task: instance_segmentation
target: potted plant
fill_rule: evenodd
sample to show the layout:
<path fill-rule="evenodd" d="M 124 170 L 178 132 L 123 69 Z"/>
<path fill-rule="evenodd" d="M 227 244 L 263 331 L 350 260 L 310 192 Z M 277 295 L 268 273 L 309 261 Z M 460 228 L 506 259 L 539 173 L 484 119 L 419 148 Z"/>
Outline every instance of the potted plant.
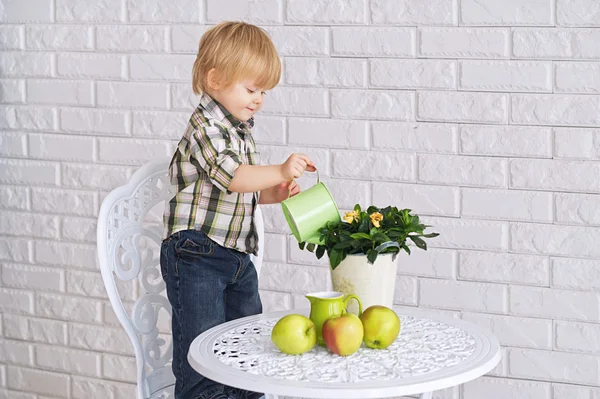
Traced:
<path fill-rule="evenodd" d="M 333 288 L 345 294 L 356 294 L 361 298 L 364 308 L 376 304 L 392 307 L 395 286 L 398 253 L 403 250 L 410 255 L 411 249 L 407 244 L 409 240 L 418 248 L 426 250 L 427 245 L 424 239 L 437 237 L 438 233 L 423 233 L 429 225 L 422 224 L 418 215 L 412 214 L 410 209 L 399 209 L 390 205 L 382 209 L 372 205 L 364 212 L 357 203 L 353 211 L 347 212 L 340 222 L 329 222 L 320 229 L 320 244 L 308 244 L 301 242 L 299 247 L 315 253 L 319 259 L 327 253 L 331 268 Z"/>

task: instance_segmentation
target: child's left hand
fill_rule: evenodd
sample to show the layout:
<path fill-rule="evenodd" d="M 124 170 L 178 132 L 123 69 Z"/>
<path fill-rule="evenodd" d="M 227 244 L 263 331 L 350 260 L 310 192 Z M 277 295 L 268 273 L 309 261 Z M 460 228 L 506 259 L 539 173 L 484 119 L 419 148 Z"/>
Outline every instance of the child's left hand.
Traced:
<path fill-rule="evenodd" d="M 277 203 L 281 202 L 289 197 L 295 196 L 301 191 L 299 186 L 294 179 L 292 181 L 279 184 L 273 187 L 273 194 Z"/>

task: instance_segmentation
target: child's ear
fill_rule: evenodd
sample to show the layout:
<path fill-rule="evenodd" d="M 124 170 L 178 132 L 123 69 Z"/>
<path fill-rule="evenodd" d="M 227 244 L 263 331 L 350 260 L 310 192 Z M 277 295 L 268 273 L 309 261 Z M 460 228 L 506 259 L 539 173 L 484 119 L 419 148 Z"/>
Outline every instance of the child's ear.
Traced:
<path fill-rule="evenodd" d="M 219 90 L 220 86 L 218 74 L 215 68 L 213 68 L 207 72 L 207 83 L 209 87 L 213 90 Z"/>

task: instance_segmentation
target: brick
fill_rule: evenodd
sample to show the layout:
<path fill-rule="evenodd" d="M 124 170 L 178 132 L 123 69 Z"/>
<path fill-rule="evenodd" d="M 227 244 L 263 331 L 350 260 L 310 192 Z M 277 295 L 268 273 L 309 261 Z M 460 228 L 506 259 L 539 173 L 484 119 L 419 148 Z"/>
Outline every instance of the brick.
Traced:
<path fill-rule="evenodd" d="M 182 137 L 184 133 L 191 114 L 186 112 L 149 112 L 133 111 L 133 120 L 132 135 L 135 137 L 154 138 L 178 140 Z"/>
<path fill-rule="evenodd" d="M 600 182 L 596 178 L 600 172 L 600 164 L 578 161 L 538 160 L 512 159 L 510 163 L 510 188 L 518 188 L 563 191 L 584 192 L 595 193 L 600 192 Z M 572 178 L 577 175 L 577 179 Z"/>
<path fill-rule="evenodd" d="M 93 49 L 93 28 L 86 26 L 38 26 L 34 25 L 32 26 L 27 26 L 25 32 L 25 41 L 27 49 L 38 50 L 89 50 Z"/>
<path fill-rule="evenodd" d="M 126 109 L 136 108 L 167 109 L 168 86 L 165 84 L 139 83 L 123 82 L 99 82 L 96 84 L 97 90 L 97 100 L 99 106 L 106 107 Z"/>
<path fill-rule="evenodd" d="M 421 222 L 430 226 L 425 233 L 436 232 L 441 235 L 428 241 L 428 246 L 437 247 L 463 249 L 476 249 L 498 251 L 504 251 L 507 249 L 508 235 L 508 227 L 507 223 L 491 221 L 484 221 L 451 218 L 429 217 L 422 218 Z"/>
<path fill-rule="evenodd" d="M 430 25 L 457 25 L 457 10 L 453 5 L 452 0 L 431 0 L 426 2 L 417 0 L 374 0 L 370 2 L 371 22 L 375 24 L 409 25 L 413 26 Z"/>
<path fill-rule="evenodd" d="M 15 129 L 38 130 L 54 130 L 56 115 L 55 111 L 51 108 L 20 106 L 2 106 L 0 109 L 0 129 Z"/>
<path fill-rule="evenodd" d="M 552 65 L 548 62 L 504 61 L 460 61 L 460 73 L 459 88 L 467 90 L 496 91 L 527 92 L 552 92 Z"/>
<path fill-rule="evenodd" d="M 29 250 L 29 243 L 27 240 L 4 237 L 0 238 L 0 260 L 6 260 L 16 262 L 20 262 L 27 263 L 30 261 Z"/>
<path fill-rule="evenodd" d="M 194 95 L 191 84 L 176 83 L 172 83 L 170 86 L 171 104 L 171 108 L 177 110 L 184 110 L 189 112 L 188 117 L 189 119 L 189 114 L 199 105 L 200 96 Z"/>
<path fill-rule="evenodd" d="M 506 94 L 496 93 L 456 92 L 425 91 L 418 93 L 417 106 L 417 120 L 422 121 L 460 122 L 469 123 L 490 123 L 505 124 L 508 118 L 508 99 Z"/>
<path fill-rule="evenodd" d="M 33 314 L 34 298 L 33 292 L 6 288 L 0 288 L 0 310 L 4 313 Z"/>
<path fill-rule="evenodd" d="M 333 173 L 334 177 L 402 181 L 414 181 L 414 156 L 410 154 L 395 152 L 369 152 L 338 150 L 332 151 L 333 161 Z"/>
<path fill-rule="evenodd" d="M 555 158 L 585 159 L 600 160 L 600 129 L 565 128 L 554 128 L 555 144 L 554 142 L 555 152 Z"/>
<path fill-rule="evenodd" d="M 424 57 L 439 58 L 505 58 L 509 56 L 510 31 L 508 29 L 480 28 L 421 28 L 420 32 L 419 55 Z"/>
<path fill-rule="evenodd" d="M 600 125 L 600 97 L 581 95 L 535 95 L 515 94 L 511 96 L 511 123 L 529 125 L 551 125 L 574 126 L 595 126 Z"/>
<path fill-rule="evenodd" d="M 261 289 L 283 291 L 303 294 L 309 292 L 321 291 L 327 289 L 327 282 L 330 278 L 330 269 L 317 266 L 302 266 L 274 263 L 264 263 L 261 273 L 260 284 Z"/>
<path fill-rule="evenodd" d="M 598 7 L 598 3 L 593 0 L 558 0 L 556 4 L 556 17 L 558 25 L 569 26 L 600 26 L 600 8 Z"/>
<path fill-rule="evenodd" d="M 338 56 L 379 57 L 412 57 L 416 55 L 416 28 L 368 27 L 334 27 L 332 30 L 332 54 Z"/>
<path fill-rule="evenodd" d="M 271 291 L 261 291 L 261 300 L 263 304 L 263 310 L 266 312 L 270 312 L 293 309 L 292 298 L 291 294 L 287 293 Z"/>
<path fill-rule="evenodd" d="M 296 145 L 324 146 L 328 148 L 341 148 L 366 149 L 368 145 L 368 130 L 366 121 L 354 121 L 322 119 L 294 118 L 290 118 L 288 122 L 288 129 L 289 143 Z"/>
<path fill-rule="evenodd" d="M 122 356 L 103 354 L 102 357 L 102 371 L 103 369 L 102 377 L 105 379 L 109 379 L 127 382 L 135 382 L 137 378 L 135 358 Z"/>
<path fill-rule="evenodd" d="M 588 387 L 571 385 L 565 385 L 561 384 L 553 383 L 553 389 L 554 399 L 570 399 L 574 398 L 591 399 L 596 399 L 600 398 L 600 389 Z"/>
<path fill-rule="evenodd" d="M 0 102 L 5 103 L 25 103 L 25 80 L 7 79 L 0 79 Z"/>
<path fill-rule="evenodd" d="M 322 88 L 306 88 L 284 87 L 279 87 L 269 93 L 269 97 L 264 104 L 263 113 L 269 115 L 283 115 L 290 114 L 295 115 L 318 116 L 329 116 L 329 94 L 327 90 Z"/>
<path fill-rule="evenodd" d="M 66 275 L 66 292 L 72 294 L 79 295 L 90 298 L 96 298 L 109 299 L 103 283 L 101 274 L 99 272 L 91 271 L 85 271 L 69 270 Z M 135 289 L 136 281 L 121 281 L 115 275 L 115 283 L 120 297 L 124 300 L 133 300 L 137 299 L 137 294 Z"/>
<path fill-rule="evenodd" d="M 497 284 L 489 284 L 466 282 L 458 282 L 446 280 L 420 279 L 419 284 L 419 306 L 432 307 L 446 309 L 481 311 L 492 313 L 507 313 L 504 305 L 508 292 L 508 286 Z M 474 296 L 479 300 L 473 301 Z"/>
<path fill-rule="evenodd" d="M 0 182 L 4 183 L 25 184 L 32 184 L 49 186 L 53 186 L 57 185 L 59 172 L 59 165 L 53 163 L 27 160 L 20 160 L 8 159 L 0 160 Z"/>
<path fill-rule="evenodd" d="M 174 54 L 164 55 L 143 54 L 137 55 L 129 55 L 129 71 L 130 77 L 134 80 L 142 80 L 183 81 L 188 82 L 192 73 L 193 64 L 195 60 L 195 56 L 189 55 Z"/>
<path fill-rule="evenodd" d="M 217 23 L 226 20 L 240 20 L 255 24 L 279 24 L 283 22 L 282 15 L 283 0 L 268 0 L 257 2 L 237 2 L 234 7 L 224 7 L 220 0 L 208 0 L 206 4 L 206 17 L 208 22 Z"/>
<path fill-rule="evenodd" d="M 22 50 L 24 46 L 24 27 L 22 26 L 2 25 L 4 26 L 0 26 L 0 50 Z"/>
<path fill-rule="evenodd" d="M 594 291 L 600 288 L 600 270 L 598 270 L 598 261 L 592 260 L 588 260 L 561 258 L 552 258 L 552 287 L 579 290 Z"/>
<path fill-rule="evenodd" d="M 0 339 L 0 362 L 4 363 L 13 364 L 24 366 L 29 366 L 33 365 L 33 346 L 28 343 L 17 341 Z"/>
<path fill-rule="evenodd" d="M 587 195 L 563 193 L 557 193 L 555 196 L 556 203 L 555 204 L 556 222 L 568 224 L 572 224 L 594 226 L 600 226 L 600 196 L 596 195 Z"/>
<path fill-rule="evenodd" d="M 120 79 L 124 77 L 123 68 L 125 56 L 114 54 L 102 54 L 66 53 L 59 53 L 57 57 L 57 75 L 61 77 L 91 78 L 110 79 Z"/>
<path fill-rule="evenodd" d="M 69 375 L 62 373 L 58 373 L 19 367 L 8 367 L 7 371 L 8 381 L 8 388 L 18 390 L 22 390 L 41 394 L 50 395 L 61 398 L 67 398 L 68 396 L 70 381 Z"/>
<path fill-rule="evenodd" d="M 97 205 L 96 194 L 93 192 L 74 190 L 69 190 L 62 188 L 57 189 L 51 188 L 31 188 L 31 195 L 32 210 L 37 212 L 50 213 L 48 212 L 93 217 L 97 216 Z"/>
<path fill-rule="evenodd" d="M 28 317 L 16 315 L 4 314 L 5 332 L 5 336 L 9 338 L 66 346 L 67 344 L 67 325 L 65 322 L 53 320 Z"/>
<path fill-rule="evenodd" d="M 107 26 L 99 26 L 96 30 L 96 49 L 103 51 L 126 52 L 135 52 L 140 51 L 157 52 L 166 50 L 166 31 L 164 27 L 146 26 L 128 26 L 111 25 Z"/>
<path fill-rule="evenodd" d="M 101 354 L 85 351 L 56 347 L 36 346 L 35 351 L 36 362 L 37 366 L 55 371 L 91 376 L 96 377 L 100 377 L 100 358 Z"/>
<path fill-rule="evenodd" d="M 4 286 L 14 288 L 49 291 L 64 291 L 65 271 L 57 268 L 32 266 L 12 264 L 4 264 L 2 267 L 2 281 Z"/>
<path fill-rule="evenodd" d="M 492 332 L 498 339 L 501 346 L 513 346 L 529 348 L 545 349 L 552 350 L 553 327 L 552 320 L 519 317 L 476 313 L 468 313 L 462 312 L 462 319 L 486 328 Z"/>
<path fill-rule="evenodd" d="M 60 130 L 68 132 L 91 135 L 129 135 L 129 112 L 123 111 L 82 108 L 61 108 L 59 112 Z"/>
<path fill-rule="evenodd" d="M 455 61 L 435 60 L 412 60 L 390 59 L 372 59 L 370 62 L 370 87 L 409 89 L 452 89 L 456 87 L 457 77 L 457 67 Z M 397 71 L 402 71 L 402 73 L 397 73 Z"/>
<path fill-rule="evenodd" d="M 600 93 L 600 63 L 579 63 L 559 62 L 555 64 L 555 85 L 556 87 L 555 92 L 572 93 Z"/>
<path fill-rule="evenodd" d="M 542 382 L 532 381 L 511 380 L 502 378 L 497 378 L 483 377 L 467 383 L 463 387 L 463 399 L 476 399 L 484 397 L 490 399 L 501 399 L 513 397 L 517 397 L 525 399 L 551 399 L 551 384 Z"/>
<path fill-rule="evenodd" d="M 0 217 L 3 223 L 0 226 L 0 234 L 16 236 L 26 236 L 48 238 L 58 238 L 59 221 L 57 216 L 11 211 L 0 211 Z"/>
<path fill-rule="evenodd" d="M 510 348 L 509 353 L 509 361 L 510 377 L 523 378 L 556 382 L 562 382 L 592 384 L 597 385 L 599 380 L 598 373 L 598 357 L 577 354 L 527 349 Z"/>
<path fill-rule="evenodd" d="M 550 128 L 536 127 L 502 126 L 464 125 L 460 127 L 460 152 L 464 154 L 526 157 L 547 158 L 552 158 L 553 147 L 552 138 L 552 132 Z"/>
<path fill-rule="evenodd" d="M 65 240 L 77 242 L 94 243 L 96 242 L 97 234 L 97 218 L 66 217 L 62 217 L 62 221 L 60 233 L 61 237 Z"/>
<path fill-rule="evenodd" d="M 430 183 L 449 184 L 472 186 L 504 187 L 507 173 L 507 169 L 505 160 L 500 158 L 484 157 L 454 156 L 455 155 L 420 154 L 418 157 L 418 173 L 419 181 Z"/>
<path fill-rule="evenodd" d="M 456 266 L 456 251 L 450 250 L 429 248 L 425 251 L 418 250 L 413 248 L 409 257 L 403 254 L 398 255 L 401 257 L 399 261 L 398 272 L 403 275 L 412 275 L 422 277 L 429 277 L 445 279 L 454 279 Z"/>
<path fill-rule="evenodd" d="M 170 48 L 172 52 L 177 53 L 197 54 L 200 39 L 209 27 L 195 24 L 193 25 L 174 25 L 170 27 Z M 188 84 L 187 86 L 192 86 Z"/>
<path fill-rule="evenodd" d="M 271 26 L 269 27 L 264 27 L 277 49 L 280 56 L 313 56 L 328 55 L 330 46 L 329 32 L 329 28 L 325 27 L 281 26 Z"/>
<path fill-rule="evenodd" d="M 458 129 L 457 125 L 449 124 L 417 123 L 385 122 L 371 121 L 372 141 L 372 148 L 401 150 L 421 152 L 450 153 L 455 153 L 458 146 L 457 133 Z"/>
<path fill-rule="evenodd" d="M 550 285 L 550 268 L 548 259 L 546 257 L 474 251 L 461 251 L 459 257 L 459 278 L 474 281 L 482 281 L 523 284 L 546 286 Z"/>
<path fill-rule="evenodd" d="M 396 304 L 411 305 L 416 306 L 418 301 L 418 282 L 417 278 L 401 275 L 397 275 L 393 301 Z"/>
<path fill-rule="evenodd" d="M 52 3 L 46 0 L 3 0 L 3 6 L 0 10 L 0 22 L 5 23 L 32 22 L 52 22 L 53 18 Z"/>
<path fill-rule="evenodd" d="M 308 8 L 304 0 L 287 0 L 285 11 L 286 13 L 286 23 L 291 24 L 323 24 L 327 25 L 340 24 L 364 24 L 366 21 L 366 5 L 365 0 L 338 0 L 334 1 L 324 0 L 313 0 Z"/>
<path fill-rule="evenodd" d="M 306 250 L 300 250 L 298 243 L 295 238 L 291 235 L 289 231 L 285 231 L 289 250 L 288 254 L 287 265 L 303 265 L 318 266 L 329 270 L 329 258 L 325 254 L 321 259 L 317 259 L 316 255 Z M 308 302 L 302 307 L 311 307 Z M 330 279 L 328 276 L 328 283 L 331 284 Z M 292 302 L 296 303 L 297 302 L 294 298 Z M 297 306 L 293 305 L 296 309 Z M 294 296 L 293 292 L 291 296 Z"/>
<path fill-rule="evenodd" d="M 30 206 L 28 191 L 28 187 L 12 186 L 0 186 L 0 208 L 7 209 L 19 210 L 24 211 L 29 210 Z"/>
<path fill-rule="evenodd" d="M 359 59 L 326 58 L 286 57 L 284 61 L 285 67 L 285 83 L 290 85 L 340 87 L 365 87 L 367 80 L 367 61 Z"/>
<path fill-rule="evenodd" d="M 370 203 L 369 199 L 370 197 L 370 186 L 369 182 L 348 180 L 326 179 L 324 182 L 335 200 L 338 208 L 345 209 L 353 209 L 357 203 L 362 204 Z"/>
<path fill-rule="evenodd" d="M 129 177 L 130 174 L 127 168 L 117 166 L 113 166 L 74 164 L 64 164 L 62 170 L 62 181 L 64 186 L 70 188 L 83 188 L 111 190 L 125 183 Z"/>
<path fill-rule="evenodd" d="M 36 315 L 43 317 L 61 320 L 82 322 L 85 323 L 100 324 L 102 319 L 101 317 L 102 303 L 100 300 L 79 297 L 45 293 L 38 293 L 36 297 Z"/>
<path fill-rule="evenodd" d="M 510 289 L 509 301 L 511 314 L 557 319 L 598 322 L 600 319 L 600 295 L 592 292 L 579 292 L 575 291 L 512 285 Z"/>
<path fill-rule="evenodd" d="M 38 399 L 38 398 L 35 394 L 31 394 L 27 393 L 3 389 L 0 388 L 0 398 L 5 399 Z"/>
<path fill-rule="evenodd" d="M 2 57 L 0 57 L 0 76 L 7 77 L 52 77 L 52 66 L 54 55 L 50 53 L 36 52 L 7 52 L 2 52 Z"/>
<path fill-rule="evenodd" d="M 426 185 L 389 183 L 383 182 L 376 182 L 372 184 L 373 193 L 372 198 L 381 206 L 393 205 L 402 208 L 408 208 L 413 210 L 416 214 L 423 215 L 452 216 L 459 217 L 459 191 L 458 187 L 450 187 Z"/>
<path fill-rule="evenodd" d="M 200 22 L 200 12 L 199 3 L 194 0 L 181 0 L 174 4 L 166 3 L 160 0 L 128 0 L 126 5 L 128 18 L 129 22 L 158 22 L 162 23 L 169 22 L 177 23 L 192 22 Z"/>
<path fill-rule="evenodd" d="M 513 37 L 513 55 L 518 58 L 559 59 L 600 59 L 600 48 L 594 45 L 600 38 L 600 32 L 596 29 L 559 29 L 549 28 L 545 29 L 539 28 L 515 28 L 512 33 Z"/>
<path fill-rule="evenodd" d="M 531 0 L 525 3 L 518 0 L 508 0 L 501 3 L 493 0 L 464 0 L 460 4 L 461 25 L 497 25 L 514 26 L 533 25 L 537 26 L 544 25 L 553 25 L 552 1 L 548 0 Z"/>
<path fill-rule="evenodd" d="M 547 222 L 550 223 L 553 221 L 553 198 L 551 193 L 545 193 L 525 191 L 509 190 L 494 190 L 462 189 L 462 195 L 461 208 L 463 217 L 482 219 L 492 219 Z"/>
<path fill-rule="evenodd" d="M 252 134 L 256 142 L 260 146 L 262 144 L 286 144 L 287 140 L 286 127 L 286 118 L 282 117 L 269 117 L 261 115 L 259 119 L 255 119 L 255 124 L 252 130 Z"/>
<path fill-rule="evenodd" d="M 396 91 L 351 90 L 332 90 L 331 97 L 332 108 L 331 112 L 333 117 L 342 118 L 388 119 L 406 121 L 414 120 L 414 108 L 415 98 L 414 93 L 410 92 Z"/>
<path fill-rule="evenodd" d="M 29 134 L 29 150 L 30 156 L 40 159 L 63 161 L 81 161 L 94 162 L 94 139 L 90 137 L 75 137 L 68 135 L 56 135 L 45 133 L 43 134 Z M 66 147 L 70 150 L 65 151 Z"/>
<path fill-rule="evenodd" d="M 20 157 L 27 157 L 27 135 L 23 133 L 1 132 L 0 135 L 0 155 L 13 158 Z"/>
<path fill-rule="evenodd" d="M 77 0 L 56 0 L 56 20 L 62 22 L 76 23 L 89 22 L 124 22 L 124 9 L 121 5 L 121 0 L 116 2 L 113 0 L 98 0 L 88 4 L 83 3 Z"/>
<path fill-rule="evenodd" d="M 76 376 L 72 376 L 72 395 L 73 399 L 88 399 L 93 397 L 121 399 L 134 398 L 136 395 L 136 385 L 104 380 L 87 378 Z"/>
<path fill-rule="evenodd" d="M 263 246 L 264 250 L 265 261 L 272 262 L 285 262 L 287 258 L 287 241 L 285 235 L 266 233 L 264 242 L 258 244 Z"/>
<path fill-rule="evenodd" d="M 149 159 L 153 159 L 161 157 L 167 157 L 171 154 L 169 142 L 160 141 L 121 139 L 106 139 L 99 139 L 98 143 L 99 147 L 99 161 L 108 163 L 112 163 L 138 165 L 145 163 Z"/>
<path fill-rule="evenodd" d="M 94 101 L 92 93 L 92 89 L 93 83 L 88 81 L 70 81 L 48 80 L 27 80 L 27 101 L 30 103 L 36 103 L 53 105 L 54 104 L 79 105 L 93 105 Z"/>
<path fill-rule="evenodd" d="M 594 227 L 575 227 L 552 225 L 516 224 L 511 226 L 511 250 L 521 252 L 551 255 L 581 257 L 582 258 L 600 258 L 600 250 L 595 243 L 599 239 L 600 231 Z"/>
<path fill-rule="evenodd" d="M 89 245 L 37 240 L 34 243 L 34 261 L 39 264 L 52 265 L 64 267 L 71 267 L 98 270 L 96 249 L 96 245 Z"/>
<path fill-rule="evenodd" d="M 600 354 L 600 326 L 596 324 L 586 323 L 581 323 L 561 321 L 556 321 L 556 349 L 563 351 L 576 352 L 583 352 L 589 354 Z"/>

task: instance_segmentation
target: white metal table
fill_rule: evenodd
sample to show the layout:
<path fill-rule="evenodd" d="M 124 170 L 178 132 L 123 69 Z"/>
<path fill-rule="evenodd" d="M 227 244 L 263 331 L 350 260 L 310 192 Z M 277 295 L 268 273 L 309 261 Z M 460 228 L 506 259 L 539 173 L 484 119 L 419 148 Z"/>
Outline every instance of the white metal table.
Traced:
<path fill-rule="evenodd" d="M 192 367 L 201 374 L 215 381 L 234 387 L 265 393 L 267 398 L 275 398 L 279 395 L 309 398 L 377 398 L 421 394 L 420 399 L 430 399 L 434 391 L 458 385 L 474 379 L 488 372 L 497 365 L 501 357 L 499 343 L 490 332 L 471 323 L 456 319 L 439 317 L 427 318 L 421 316 L 419 309 L 403 310 L 399 314 L 401 321 L 401 332 L 395 342 L 385 350 L 376 350 L 363 347 L 351 356 L 343 357 L 329 353 L 326 348 L 317 346 L 310 351 L 301 355 L 292 356 L 281 353 L 271 341 L 270 334 L 275 323 L 286 314 L 295 313 L 308 315 L 308 309 L 296 309 L 252 316 L 228 322 L 212 328 L 197 337 L 193 342 L 188 353 L 188 359 Z"/>

